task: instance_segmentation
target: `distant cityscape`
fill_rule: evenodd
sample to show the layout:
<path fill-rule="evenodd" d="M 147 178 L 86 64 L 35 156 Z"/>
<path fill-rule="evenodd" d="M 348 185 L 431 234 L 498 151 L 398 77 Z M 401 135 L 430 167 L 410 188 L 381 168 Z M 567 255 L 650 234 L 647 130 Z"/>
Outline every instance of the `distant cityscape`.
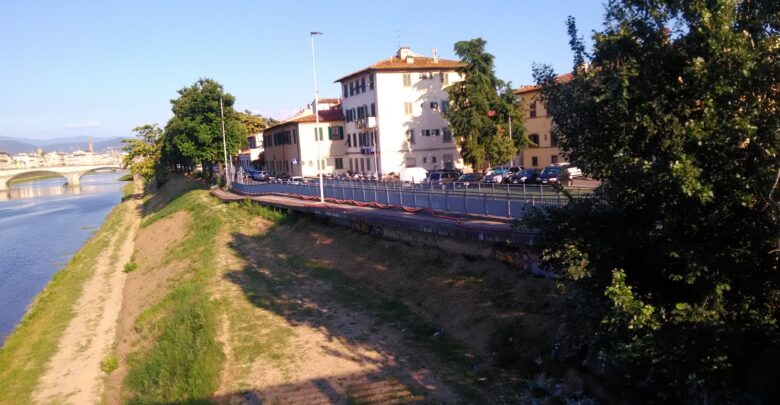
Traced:
<path fill-rule="evenodd" d="M 69 152 L 55 151 L 47 151 L 42 147 L 37 147 L 35 151 L 30 153 L 24 152 L 14 154 L 10 154 L 6 152 L 0 151 L 0 170 L 22 169 L 82 165 L 113 164 L 120 162 L 125 152 L 109 147 L 106 151 L 101 153 L 95 152 L 93 143 L 90 139 L 86 145 L 86 149 L 77 149 Z"/>

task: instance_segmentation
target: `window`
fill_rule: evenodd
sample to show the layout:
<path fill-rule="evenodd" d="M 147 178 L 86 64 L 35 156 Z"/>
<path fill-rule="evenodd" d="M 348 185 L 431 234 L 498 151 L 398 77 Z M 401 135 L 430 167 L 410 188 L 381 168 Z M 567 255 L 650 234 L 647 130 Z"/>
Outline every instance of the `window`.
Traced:
<path fill-rule="evenodd" d="M 366 81 L 365 77 L 362 77 L 361 80 L 360 86 L 361 92 L 365 92 L 366 90 Z"/>
<path fill-rule="evenodd" d="M 420 131 L 422 132 L 422 136 L 430 136 L 430 133 L 431 131 L 427 129 Z"/>
<path fill-rule="evenodd" d="M 348 89 L 347 84 L 344 84 L 342 85 L 343 89 L 343 98 L 347 98 L 348 96 Z"/>
<path fill-rule="evenodd" d="M 425 164 L 427 163 L 427 157 L 423 157 L 423 159 L 422 163 Z"/>
<path fill-rule="evenodd" d="M 552 155 L 551 158 L 551 164 L 557 164 L 558 162 L 558 155 Z"/>
<path fill-rule="evenodd" d="M 406 158 L 405 165 L 407 167 L 416 167 L 416 158 L 412 157 L 408 157 L 410 158 Z"/>
<path fill-rule="evenodd" d="M 536 156 L 532 156 L 532 167 L 538 167 L 538 157 Z"/>
<path fill-rule="evenodd" d="M 256 138 L 253 136 L 248 138 L 248 144 L 250 149 L 258 148 L 257 147 L 256 142 Z"/>
<path fill-rule="evenodd" d="M 404 74 L 403 75 L 403 86 L 406 87 L 411 87 L 411 75 L 407 73 L 406 73 Z"/>
<path fill-rule="evenodd" d="M 374 75 L 369 75 L 369 89 L 373 90 L 374 88 Z"/>
<path fill-rule="evenodd" d="M 537 114 L 536 105 L 536 101 L 537 100 L 533 99 L 529 107 L 529 117 L 532 118 L 536 118 Z"/>
<path fill-rule="evenodd" d="M 437 158 L 436 156 L 432 156 L 431 161 L 432 163 L 436 163 L 437 162 Z"/>
<path fill-rule="evenodd" d="M 404 111 L 405 115 L 412 115 L 412 103 L 410 102 L 405 102 L 404 105 Z"/>
<path fill-rule="evenodd" d="M 349 161 L 349 171 L 353 171 L 354 169 L 353 163 L 353 159 L 350 158 Z"/>
<path fill-rule="evenodd" d="M 529 137 L 530 141 L 535 145 L 531 145 L 532 148 L 535 148 L 540 146 L 539 143 L 540 142 L 539 135 L 537 134 L 530 134 Z"/>
<path fill-rule="evenodd" d="M 363 159 L 359 159 L 360 163 L 360 171 L 363 172 L 365 171 L 365 161 Z"/>
<path fill-rule="evenodd" d="M 365 158 L 366 162 L 366 165 L 367 171 L 371 171 L 372 170 L 371 165 L 371 159 L 367 158 Z"/>
<path fill-rule="evenodd" d="M 357 136 L 357 134 L 355 133 L 352 134 L 353 141 L 352 143 L 353 147 L 358 147 Z"/>
<path fill-rule="evenodd" d="M 440 130 L 438 129 L 432 129 L 434 130 L 430 130 L 432 131 L 434 136 L 440 136 Z"/>
<path fill-rule="evenodd" d="M 310 160 L 308 163 L 308 165 L 310 168 L 313 167 L 313 161 Z"/>
<path fill-rule="evenodd" d="M 407 136 L 410 144 L 415 144 L 415 136 L 414 131 L 415 130 L 411 129 L 407 131 Z M 411 165 L 410 167 L 412 167 Z"/>
<path fill-rule="evenodd" d="M 557 136 L 555 133 L 551 133 L 550 136 L 551 146 L 553 147 L 557 147 L 558 145 L 558 141 Z"/>
<path fill-rule="evenodd" d="M 441 100 L 440 104 L 441 106 L 441 111 L 442 113 L 446 113 L 448 109 L 448 106 L 449 104 L 447 100 Z"/>
<path fill-rule="evenodd" d="M 344 138 L 344 130 L 343 126 L 337 126 L 335 127 L 329 127 L 328 130 L 328 139 L 331 140 L 343 140 Z"/>
<path fill-rule="evenodd" d="M 442 129 L 443 135 L 443 141 L 444 143 L 448 143 L 452 142 L 452 134 L 448 128 L 444 128 Z"/>
<path fill-rule="evenodd" d="M 347 133 L 346 144 L 347 148 L 350 148 L 351 146 L 351 136 L 348 134 Z"/>
<path fill-rule="evenodd" d="M 441 82 L 443 86 L 447 86 L 449 84 L 448 73 L 442 72 L 440 74 L 440 82 Z"/>
<path fill-rule="evenodd" d="M 354 95 L 355 93 L 355 89 L 354 82 L 350 82 L 349 87 L 350 87 L 350 91 L 349 92 L 350 96 Z"/>
<path fill-rule="evenodd" d="M 436 102 L 432 102 L 430 103 L 430 107 L 433 111 L 434 110 L 438 111 L 439 107 L 438 103 Z"/>
<path fill-rule="evenodd" d="M 374 117 L 376 116 L 376 112 L 375 103 L 371 103 L 370 110 L 370 117 Z"/>

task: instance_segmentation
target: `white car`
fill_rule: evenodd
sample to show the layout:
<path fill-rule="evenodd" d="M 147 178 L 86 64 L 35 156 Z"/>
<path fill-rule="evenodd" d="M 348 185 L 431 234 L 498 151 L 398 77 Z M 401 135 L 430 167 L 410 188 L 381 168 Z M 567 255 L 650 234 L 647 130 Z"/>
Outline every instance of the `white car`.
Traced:
<path fill-rule="evenodd" d="M 559 163 L 552 165 L 555 166 L 565 168 L 571 178 L 580 177 L 583 175 L 582 171 L 579 167 L 572 166 L 567 162 L 562 162 L 564 163 Z"/>

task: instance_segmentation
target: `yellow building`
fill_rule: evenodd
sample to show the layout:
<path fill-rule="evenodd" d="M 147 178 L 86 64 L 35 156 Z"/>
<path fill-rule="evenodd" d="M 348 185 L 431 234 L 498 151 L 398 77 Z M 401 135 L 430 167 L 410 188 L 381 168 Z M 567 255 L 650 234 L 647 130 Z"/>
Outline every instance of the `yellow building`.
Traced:
<path fill-rule="evenodd" d="M 515 92 L 525 109 L 525 115 L 524 126 L 529 138 L 535 145 L 523 150 L 518 157 L 521 166 L 529 168 L 543 168 L 552 164 L 567 162 L 565 157 L 561 153 L 556 141 L 551 135 L 552 117 L 548 115 L 545 105 L 539 99 L 541 87 L 537 85 L 524 86 L 515 91 Z M 564 82 L 571 80 L 571 73 L 558 76 L 557 80 Z"/>

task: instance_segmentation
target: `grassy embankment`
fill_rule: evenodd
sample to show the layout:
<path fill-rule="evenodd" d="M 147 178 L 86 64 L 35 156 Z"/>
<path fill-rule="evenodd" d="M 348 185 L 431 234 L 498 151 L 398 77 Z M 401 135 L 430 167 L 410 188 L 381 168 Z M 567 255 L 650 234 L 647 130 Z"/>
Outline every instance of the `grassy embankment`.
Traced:
<path fill-rule="evenodd" d="M 0 403 L 30 403 L 32 394 L 49 361 L 58 349 L 58 343 L 70 321 L 75 315 L 72 309 L 82 293 L 84 284 L 92 275 L 99 256 L 103 254 L 115 254 L 115 252 L 108 252 L 110 241 L 116 234 L 120 241 L 130 236 L 128 227 L 124 226 L 130 207 L 126 204 L 120 204 L 112 210 L 100 228 L 81 249 L 71 258 L 66 267 L 55 274 L 51 281 L 32 303 L 27 313 L 15 330 L 7 338 L 0 352 Z"/>

